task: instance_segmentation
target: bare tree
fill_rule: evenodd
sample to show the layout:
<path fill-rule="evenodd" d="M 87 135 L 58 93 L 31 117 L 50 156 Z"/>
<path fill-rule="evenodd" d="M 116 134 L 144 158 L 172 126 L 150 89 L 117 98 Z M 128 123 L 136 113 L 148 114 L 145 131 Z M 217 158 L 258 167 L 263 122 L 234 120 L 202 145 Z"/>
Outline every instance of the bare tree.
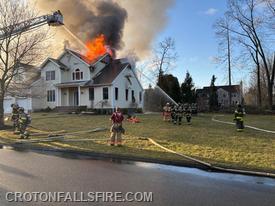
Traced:
<path fill-rule="evenodd" d="M 274 53 L 274 30 L 270 26 L 275 19 L 270 17 L 275 14 L 272 13 L 272 9 L 262 9 L 266 7 L 270 8 L 269 7 L 269 0 L 264 0 L 260 1 L 256 0 L 228 0 L 228 14 L 233 23 L 233 25 L 229 28 L 224 25 L 224 28 L 230 29 L 228 30 L 235 35 L 238 40 L 248 51 L 251 55 L 256 65 L 259 65 L 259 62 L 263 64 L 263 66 L 267 80 L 268 87 L 269 107 L 272 108 L 273 98 L 273 88 L 274 84 L 275 70 L 272 65 L 268 65 L 268 60 L 271 56 L 275 58 Z M 260 80 L 260 77 L 257 78 Z"/>
<path fill-rule="evenodd" d="M 20 64 L 30 64 L 37 63 L 42 58 L 43 49 L 45 46 L 43 43 L 46 39 L 47 32 L 43 31 L 39 31 L 35 30 L 31 32 L 28 32 L 24 30 L 20 30 L 14 35 L 12 35 L 18 28 L 19 23 L 26 21 L 25 26 L 28 26 L 31 22 L 27 20 L 37 17 L 37 12 L 36 14 L 35 9 L 30 7 L 30 2 L 21 0 L 17 1 L 4 0 L 0 0 L 0 28 L 1 32 L 5 35 L 5 39 L 0 40 L 0 128 L 4 128 L 4 110 L 3 106 L 4 100 L 5 95 L 13 81 L 14 77 L 18 76 L 23 74 L 26 70 L 19 70 Z"/>
<path fill-rule="evenodd" d="M 259 98 L 257 94 L 259 89 L 258 86 L 259 86 L 257 82 L 258 82 L 258 77 L 260 76 L 260 80 L 261 84 L 260 83 L 261 88 L 260 88 L 262 96 L 262 106 L 266 107 L 267 105 L 268 107 L 268 95 L 267 80 L 265 76 L 264 68 L 263 68 L 260 64 L 258 68 L 258 64 L 253 70 L 251 73 L 250 78 L 249 84 L 244 94 L 245 101 L 247 105 L 251 105 L 255 106 L 259 104 L 258 98 Z M 260 75 L 258 73 L 260 72 Z"/>
<path fill-rule="evenodd" d="M 275 15 L 275 1 L 273 0 L 261 0 L 265 3 L 266 3 L 269 9 L 272 13 L 273 18 Z"/>
<path fill-rule="evenodd" d="M 222 64 L 226 62 L 227 63 L 228 77 L 228 85 L 231 86 L 232 84 L 232 48 L 231 48 L 233 43 L 232 43 L 230 27 L 230 18 L 229 20 L 228 15 L 225 14 L 225 16 L 217 21 L 214 26 L 216 33 L 216 35 L 219 41 L 219 45 L 220 55 L 218 58 L 220 63 Z M 232 94 L 230 89 L 229 91 L 229 105 L 231 108 L 232 98 Z"/>
<path fill-rule="evenodd" d="M 177 58 L 177 54 L 175 50 L 175 42 L 171 37 L 167 37 L 169 38 L 166 38 L 158 44 L 157 48 L 154 49 L 155 57 L 153 61 L 153 64 L 156 69 L 155 70 L 158 80 L 161 74 L 166 73 L 171 69 Z"/>

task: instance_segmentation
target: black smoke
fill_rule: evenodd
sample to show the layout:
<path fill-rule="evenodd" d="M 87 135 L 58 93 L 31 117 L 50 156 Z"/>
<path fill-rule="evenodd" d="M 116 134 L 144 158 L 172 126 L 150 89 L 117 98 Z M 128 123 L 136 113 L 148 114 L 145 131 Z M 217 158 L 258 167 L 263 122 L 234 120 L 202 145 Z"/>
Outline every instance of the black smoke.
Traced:
<path fill-rule="evenodd" d="M 38 5 L 44 9 L 61 10 L 64 17 L 64 22 L 66 27 L 83 41 L 85 42 L 94 38 L 101 34 L 104 34 L 106 38 L 106 42 L 111 48 L 114 52 L 118 50 L 122 49 L 123 45 L 122 38 L 125 22 L 127 18 L 127 11 L 123 8 L 117 3 L 111 0 L 46 0 L 38 0 Z"/>

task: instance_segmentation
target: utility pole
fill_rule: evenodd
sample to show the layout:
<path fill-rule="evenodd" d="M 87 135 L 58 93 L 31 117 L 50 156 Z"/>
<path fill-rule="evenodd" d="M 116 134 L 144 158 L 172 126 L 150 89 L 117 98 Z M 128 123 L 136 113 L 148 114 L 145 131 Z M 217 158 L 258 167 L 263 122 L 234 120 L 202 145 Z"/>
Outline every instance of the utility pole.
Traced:
<path fill-rule="evenodd" d="M 227 46 L 227 53 L 228 67 L 228 71 L 229 85 L 230 89 L 229 87 L 229 106 L 231 109 L 232 98 L 231 85 L 232 87 L 231 74 L 231 54 L 230 39 L 230 35 L 228 27 L 228 24 L 227 26 L 226 32 Z"/>

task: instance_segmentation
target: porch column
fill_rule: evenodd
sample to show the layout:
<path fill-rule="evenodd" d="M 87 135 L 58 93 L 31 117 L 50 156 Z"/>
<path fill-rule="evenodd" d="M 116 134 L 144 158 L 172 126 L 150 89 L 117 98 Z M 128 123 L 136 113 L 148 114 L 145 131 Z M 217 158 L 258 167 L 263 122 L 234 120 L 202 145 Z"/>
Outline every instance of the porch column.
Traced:
<path fill-rule="evenodd" d="M 78 104 L 79 102 L 78 106 L 81 106 L 81 93 L 80 86 L 78 86 Z"/>
<path fill-rule="evenodd" d="M 69 95 L 70 97 L 69 88 L 66 89 L 66 95 L 67 93 L 66 97 L 67 95 L 67 100 L 66 105 L 63 106 L 70 106 L 70 102 Z"/>
<path fill-rule="evenodd" d="M 57 102 L 56 106 L 60 106 L 60 105 L 61 100 L 60 102 L 61 98 L 60 100 L 61 96 L 60 94 L 61 94 L 60 90 L 62 89 L 58 88 L 57 88 L 56 92 L 57 90 L 56 95 L 56 104 Z"/>

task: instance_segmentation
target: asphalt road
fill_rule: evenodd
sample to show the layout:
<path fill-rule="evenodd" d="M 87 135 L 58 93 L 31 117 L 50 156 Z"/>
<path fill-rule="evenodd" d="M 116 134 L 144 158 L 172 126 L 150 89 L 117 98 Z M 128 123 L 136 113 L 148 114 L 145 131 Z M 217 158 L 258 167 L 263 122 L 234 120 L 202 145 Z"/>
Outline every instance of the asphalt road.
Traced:
<path fill-rule="evenodd" d="M 228 174 L 214 173 L 210 173 L 196 169 L 188 168 L 184 168 L 137 162 L 126 163 L 117 161 L 95 160 L 88 158 L 75 158 L 52 155 L 40 154 L 31 152 L 15 151 L 7 149 L 0 149 L 0 206 L 21 205 L 72 205 L 76 206 L 81 205 L 130 205 L 183 206 L 190 206 L 194 205 L 203 206 L 221 206 L 236 206 L 240 205 L 249 206 L 275 206 L 275 179 Z M 62 202 L 58 203 L 40 202 L 7 202 L 15 199 L 14 192 L 27 192 L 24 194 L 30 194 L 30 192 L 60 192 L 70 192 L 71 195 L 76 194 L 75 201 L 81 201 L 80 195 L 84 195 L 83 201 L 87 200 L 87 196 L 88 192 L 118 192 L 119 197 L 118 200 L 122 200 L 127 192 L 152 192 L 153 202 L 104 202 L 99 198 L 99 202 L 95 203 L 89 202 Z M 8 193 L 8 200 L 5 199 Z M 135 196 L 131 196 L 132 201 Z M 26 196 L 27 201 L 30 197 Z M 46 200 L 46 196 L 42 197 Z"/>

